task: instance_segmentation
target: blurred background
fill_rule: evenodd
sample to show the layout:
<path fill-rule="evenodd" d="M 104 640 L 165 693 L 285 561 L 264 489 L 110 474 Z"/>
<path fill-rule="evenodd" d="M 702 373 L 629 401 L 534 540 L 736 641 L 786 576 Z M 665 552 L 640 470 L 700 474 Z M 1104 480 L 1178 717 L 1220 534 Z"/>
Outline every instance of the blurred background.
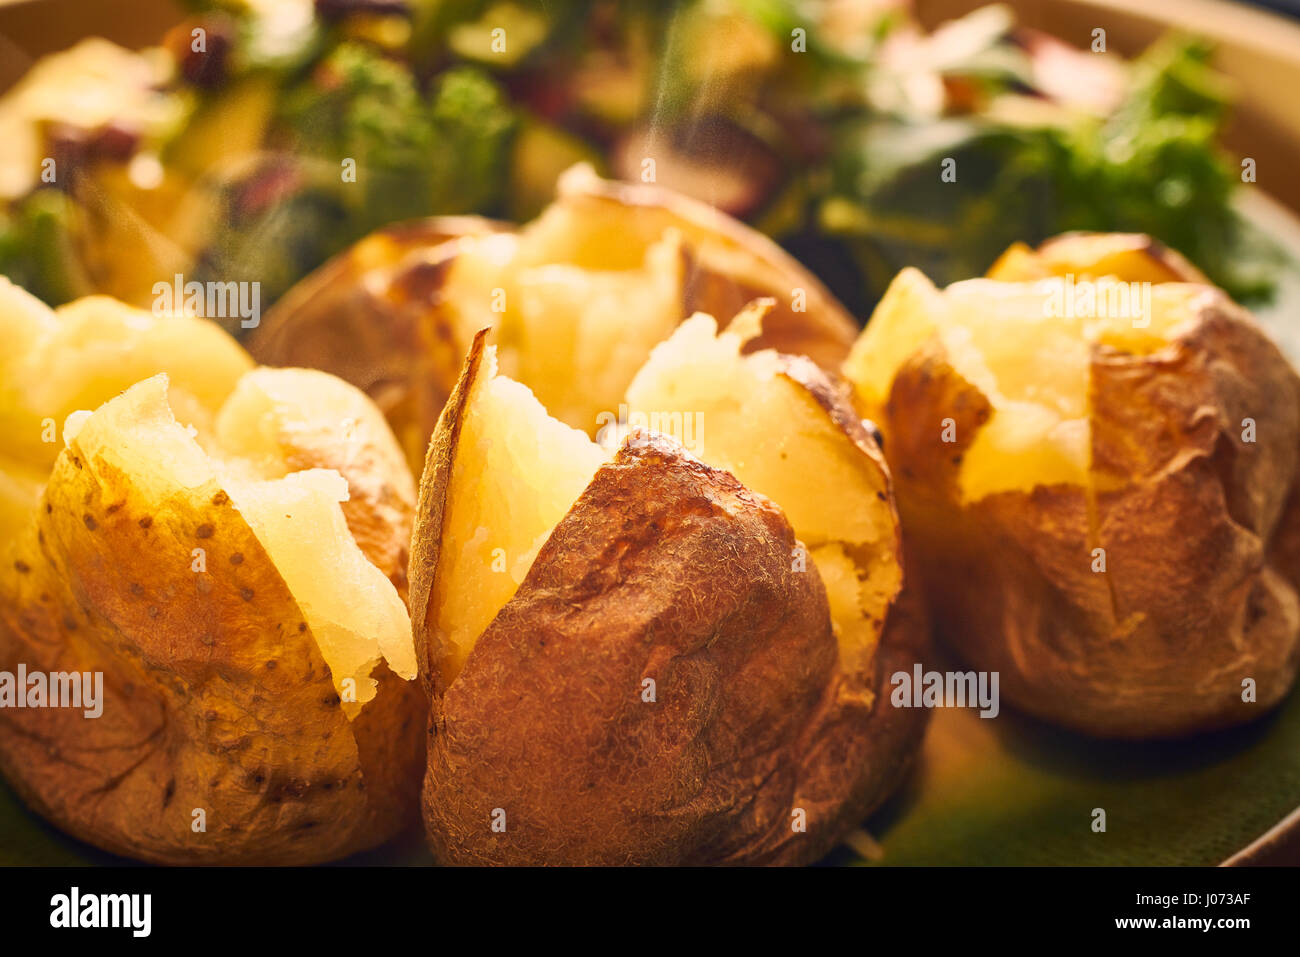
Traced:
<path fill-rule="evenodd" d="M 557 173 L 580 160 L 613 177 L 637 178 L 643 156 L 656 156 L 659 183 L 696 195 L 773 236 L 820 275 L 854 313 L 863 318 L 899 267 L 916 264 L 941 284 L 981 273 L 1003 247 L 1073 229 L 1146 232 L 1182 252 L 1236 298 L 1266 310 L 1289 266 L 1286 211 L 1300 211 L 1300 97 L 1300 25 L 1286 16 L 1300 0 L 1268 0 L 1275 11 L 1219 0 L 1018 0 L 990 6 L 967 0 L 553 0 L 0 0 L 0 221 L 0 272 L 54 304 L 97 290 L 142 304 L 155 279 L 183 272 L 202 280 L 259 279 L 268 305 L 331 256 L 392 221 L 451 212 L 527 221 L 549 201 Z M 339 157 L 354 157 L 363 169 L 360 189 L 340 189 Z M 953 190 L 935 189 L 937 164 L 952 156 L 963 171 Z M 69 177 L 47 184 L 38 175 L 43 157 L 68 160 Z M 189 49 L 199 27 L 212 44 L 202 52 Z M 498 26 L 506 28 L 508 51 L 491 46 Z"/>

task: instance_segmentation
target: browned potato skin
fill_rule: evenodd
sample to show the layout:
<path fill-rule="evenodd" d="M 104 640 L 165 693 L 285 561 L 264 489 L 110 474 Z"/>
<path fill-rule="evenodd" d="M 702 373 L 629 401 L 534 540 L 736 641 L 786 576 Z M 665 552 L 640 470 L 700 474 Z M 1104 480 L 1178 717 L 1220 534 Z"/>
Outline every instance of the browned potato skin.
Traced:
<path fill-rule="evenodd" d="M 0 669 L 103 671 L 103 715 L 92 721 L 69 709 L 0 710 L 0 770 L 27 804 L 67 833 L 116 854 L 166 864 L 310 864 L 331 860 L 380 844 L 415 820 L 418 782 L 424 766 L 423 720 L 425 699 L 416 683 L 401 680 L 379 663 L 377 694 L 351 723 L 344 715 L 328 668 L 297 604 L 249 527 L 223 493 L 213 487 L 188 490 L 161 515 L 142 509 L 141 496 L 108 496 L 70 449 L 62 450 L 23 552 L 15 601 L 0 603 Z M 353 500 L 343 507 L 361 549 L 405 594 L 405 544 L 411 524 L 414 492 L 408 474 L 361 474 L 394 456 L 365 431 L 346 443 L 315 422 L 297 434 L 290 458 L 337 470 L 347 479 Z M 190 550 L 200 543 L 207 552 L 209 588 L 196 588 Z M 206 811 L 206 833 L 191 830 L 195 808 Z"/>
<path fill-rule="evenodd" d="M 365 391 L 384 413 L 413 463 L 421 461 L 427 439 L 459 371 L 463 348 L 439 320 L 437 292 L 444 270 L 458 249 L 456 238 L 498 231 L 505 226 L 480 217 L 435 217 L 393 225 L 368 236 L 300 281 L 271 309 L 244 343 L 255 359 L 268 366 L 314 368 L 329 372 Z"/>
<path fill-rule="evenodd" d="M 1297 564 L 1279 565 L 1268 553 L 1275 537 L 1300 542 L 1300 502 L 1295 499 L 1300 429 L 1300 379 L 1247 313 L 1216 290 L 1207 288 L 1197 322 L 1174 342 L 1145 358 L 1096 347 L 1092 362 L 1092 458 L 1101 485 L 1090 520 L 1086 491 L 1067 484 L 998 494 L 961 508 L 956 487 L 961 458 L 990 414 L 988 400 L 953 368 L 934 339 L 896 373 L 883 422 L 908 543 L 909 569 L 920 572 L 940 634 L 976 668 L 998 671 L 1006 699 L 1040 717 L 1098 737 L 1135 738 L 1178 736 L 1257 719 L 1288 692 L 1297 674 L 1300 615 L 1294 584 Z M 956 420 L 957 445 L 937 442 L 937 424 L 949 415 Z M 1107 573 L 1091 573 L 1091 550 L 1106 549 Z M 1241 442 L 1242 419 L 1257 421 L 1257 443 Z M 1244 677 L 1257 681 L 1257 703 L 1242 702 Z"/>
<path fill-rule="evenodd" d="M 439 861 L 462 864 L 799 864 L 818 860 L 890 792 L 904 774 L 924 729 L 924 711 L 895 709 L 889 702 L 889 675 L 922 659 L 927 638 L 922 610 L 909 593 L 892 611 L 870 675 L 843 674 L 819 575 L 790 570 L 794 536 L 781 511 L 724 472 L 700 463 L 668 441 L 634 432 L 611 464 L 604 466 L 546 542 L 517 593 L 482 634 L 451 687 L 442 687 L 440 653 L 431 633 L 442 518 L 464 408 L 481 360 L 484 337 L 480 333 L 431 444 L 412 547 L 411 598 L 418 660 L 432 703 L 423 808 L 430 845 Z M 640 700 L 645 677 L 656 679 L 657 704 Z M 505 833 L 492 833 L 491 816 L 497 807 L 508 815 Z M 807 812 L 807 833 L 791 830 L 793 808 Z"/>

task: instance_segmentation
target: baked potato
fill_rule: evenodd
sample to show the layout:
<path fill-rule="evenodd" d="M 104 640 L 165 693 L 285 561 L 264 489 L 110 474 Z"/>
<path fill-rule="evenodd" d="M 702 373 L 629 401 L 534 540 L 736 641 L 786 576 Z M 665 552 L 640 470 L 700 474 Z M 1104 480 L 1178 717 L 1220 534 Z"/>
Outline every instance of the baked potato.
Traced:
<path fill-rule="evenodd" d="M 924 620 L 902 583 L 899 529 L 887 469 L 870 432 L 815 363 L 765 350 L 742 355 L 760 333 L 760 308 L 746 311 L 723 332 L 703 314 L 683 323 L 635 375 L 626 397 L 631 413 L 601 432 L 602 445 L 552 417 L 526 387 L 502 374 L 486 329 L 478 334 L 430 444 L 412 543 L 411 604 L 419 670 L 432 704 L 422 811 L 431 846 L 440 862 L 479 864 L 801 864 L 819 859 L 896 786 L 920 738 L 925 714 L 890 705 L 889 676 L 920 661 L 927 639 Z"/>
<path fill-rule="evenodd" d="M 1039 717 L 1094 736 L 1127 738 L 1176 736 L 1250 721 L 1281 700 L 1296 679 L 1300 617 L 1295 581 L 1300 549 L 1282 555 L 1300 520 L 1297 487 L 1300 379 L 1252 317 L 1176 255 L 1143 237 L 1075 235 L 1048 242 L 1040 250 L 1014 249 L 985 277 L 937 289 L 919 272 L 906 269 L 895 279 L 844 366 L 861 412 L 881 423 L 907 537 L 909 566 L 922 580 L 939 633 L 972 667 L 999 673 L 1005 699 Z"/>
<path fill-rule="evenodd" d="M 407 552 L 415 499 L 414 483 L 383 416 L 359 390 L 321 371 L 257 368 L 239 346 L 212 323 L 180 316 L 154 316 L 97 296 L 54 311 L 0 280 L 0 324 L 7 349 L 0 374 L 0 525 L 0 671 L 13 675 L 81 674 L 93 707 L 45 706 L 13 706 L 0 709 L 0 770 L 28 805 L 69 834 L 118 854 L 162 863 L 297 864 L 330 860 L 380 843 L 416 819 L 426 705 L 418 684 L 405 596 Z"/>
<path fill-rule="evenodd" d="M 581 164 L 560 176 L 556 202 L 534 221 L 514 231 L 476 218 L 438 220 L 369 238 L 294 288 L 267 316 L 249 340 L 249 349 L 260 363 L 318 368 L 338 375 L 366 391 L 383 408 L 417 472 L 439 412 L 455 384 L 471 340 L 480 328 L 493 327 L 501 370 L 530 388 L 556 419 L 594 435 L 600 414 L 613 410 L 650 350 L 696 309 L 729 318 L 754 297 L 774 298 L 762 335 L 752 346 L 809 356 L 829 370 L 839 367 L 858 330 L 854 320 L 811 273 L 762 235 L 706 205 L 658 187 L 607 182 Z"/>

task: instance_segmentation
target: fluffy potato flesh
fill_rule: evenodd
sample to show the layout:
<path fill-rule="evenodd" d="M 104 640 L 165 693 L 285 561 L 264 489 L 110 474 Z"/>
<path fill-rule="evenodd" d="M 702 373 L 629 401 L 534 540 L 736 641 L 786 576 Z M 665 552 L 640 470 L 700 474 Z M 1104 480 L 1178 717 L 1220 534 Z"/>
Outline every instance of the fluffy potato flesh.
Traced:
<path fill-rule="evenodd" d="M 858 324 L 816 278 L 772 241 L 710 206 L 659 186 L 604 181 L 585 163 L 567 170 L 557 182 L 557 201 L 528 227 L 532 248 L 549 261 L 568 262 L 588 270 L 629 269 L 641 261 L 651 247 L 670 234 L 677 236 L 687 258 L 679 320 L 698 310 L 726 318 L 739 314 L 746 304 L 758 298 L 772 299 L 768 317 L 751 348 L 768 347 L 790 354 L 808 356 L 824 368 L 834 368 L 843 360 Z"/>
<path fill-rule="evenodd" d="M 685 437 L 694 455 L 735 475 L 745 486 L 779 503 L 825 584 L 845 671 L 867 674 L 889 610 L 901 587 L 897 518 L 884 464 L 860 422 L 841 412 L 843 405 L 811 363 L 766 350 L 742 356 L 747 337 L 758 330 L 737 321 L 719 335 L 713 318 L 697 314 L 655 350 L 627 390 L 628 414 L 671 425 L 693 417 L 697 426 Z"/>
<path fill-rule="evenodd" d="M 630 262 L 591 264 L 553 255 L 545 242 L 527 227 L 520 236 L 492 236 L 466 245 L 449 267 L 443 294 L 446 315 L 457 341 L 467 345 L 479 328 L 493 328 L 501 371 L 528 386 L 556 419 L 591 433 L 600 413 L 616 408 L 630 379 L 653 346 L 667 336 L 683 317 L 685 305 L 683 248 L 680 235 L 671 229 L 642 249 L 638 258 Z"/>
<path fill-rule="evenodd" d="M 254 365 L 245 351 L 209 322 L 184 316 L 168 317 L 166 322 L 100 295 L 78 300 L 55 311 L 0 276 L 0 340 L 5 343 L 0 370 L 0 531 L 16 534 L 26 520 L 61 447 L 58 434 L 67 416 L 78 410 L 93 409 L 136 382 L 164 370 L 171 374 L 171 402 L 186 421 L 206 425 L 238 379 Z"/>
<path fill-rule="evenodd" d="M 1061 483 L 1090 485 L 1091 434 L 1088 401 L 1093 351 L 1103 346 L 1145 356 L 1168 344 L 1181 326 L 1194 321 L 1201 287 L 1168 283 L 1143 290 L 1118 279 L 1083 280 L 1069 285 L 1063 278 L 1013 283 L 984 279 L 966 280 L 939 291 L 918 270 L 906 269 L 896 278 L 845 363 L 845 375 L 854 383 L 865 408 L 878 416 L 887 401 L 895 370 L 932 339 L 959 373 L 988 399 L 992 413 L 961 460 L 961 494 L 969 502 L 995 493 Z M 936 442 L 942 438 L 943 422 L 933 423 Z"/>
<path fill-rule="evenodd" d="M 896 278 L 844 366 L 863 411 L 881 421 L 912 557 L 943 635 L 975 667 L 999 672 L 1007 699 L 1035 714 L 1091 734 L 1114 737 L 1165 737 L 1252 720 L 1285 696 L 1296 674 L 1300 619 L 1290 543 L 1300 522 L 1300 498 L 1294 493 L 1300 443 L 1300 378 L 1248 315 L 1213 287 L 1181 281 L 1147 283 L 1154 267 L 1127 237 L 1074 237 L 1018 253 L 1040 278 L 1016 282 L 976 279 L 938 290 L 913 269 Z M 1186 273 L 1170 253 L 1154 263 L 1180 276 Z M 1257 683 L 1257 698 L 1244 703 L 1241 692 L 1246 677 Z"/>
<path fill-rule="evenodd" d="M 0 450 L 3 475 L 25 469 L 32 483 L 7 503 L 13 532 L 0 547 L 0 669 L 102 673 L 104 688 L 99 718 L 60 708 L 0 712 L 0 768 L 27 802 L 68 832 L 115 853 L 173 863 L 304 863 L 331 859 L 381 842 L 413 814 L 412 784 L 423 761 L 421 703 L 403 590 L 415 488 L 381 413 L 357 389 L 318 371 L 259 369 L 215 327 L 174 317 L 154 317 L 95 300 L 68 308 L 68 321 L 19 298 L 23 310 L 0 310 L 22 347 L 6 356 L 10 381 L 37 380 L 51 340 L 68 343 L 58 362 L 85 374 L 65 388 L 27 394 L 4 411 L 23 428 L 35 428 L 62 404 L 88 400 L 96 407 L 67 415 L 55 456 L 11 433 Z M 114 348 L 125 335 L 181 383 L 170 390 L 168 374 L 152 375 L 114 396 L 122 376 L 140 372 L 143 356 L 118 357 Z M 204 811 L 207 831 L 192 830 L 195 809 Z M 174 322 L 194 333 L 189 339 L 161 327 Z"/>
<path fill-rule="evenodd" d="M 454 681 L 479 635 L 514 594 L 545 540 L 607 457 L 586 435 L 550 417 L 528 388 L 497 373 L 495 348 L 488 346 L 483 355 L 484 368 L 470 386 L 447 493 L 449 506 L 444 515 L 439 576 L 434 590 L 435 628 L 443 686 Z"/>

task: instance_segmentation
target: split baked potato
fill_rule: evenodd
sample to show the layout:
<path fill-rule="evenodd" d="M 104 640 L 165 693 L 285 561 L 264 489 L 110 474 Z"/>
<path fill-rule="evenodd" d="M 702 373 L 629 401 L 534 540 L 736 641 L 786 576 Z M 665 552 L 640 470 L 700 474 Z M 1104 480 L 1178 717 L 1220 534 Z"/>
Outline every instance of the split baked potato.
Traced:
<path fill-rule="evenodd" d="M 889 702 L 889 676 L 920 661 L 927 638 L 923 617 L 902 587 L 899 527 L 886 466 L 868 429 L 815 363 L 766 350 L 742 354 L 759 335 L 761 314 L 770 305 L 744 312 L 721 334 L 708 316 L 692 317 L 655 349 L 627 389 L 628 414 L 601 432 L 602 445 L 551 416 L 529 389 L 502 373 L 486 330 L 478 334 L 430 444 L 412 544 L 411 607 L 420 673 L 432 702 L 423 808 L 430 844 L 441 862 L 482 864 L 630 864 L 803 863 L 819 859 L 895 787 L 919 741 L 925 712 L 894 708 Z"/>
<path fill-rule="evenodd" d="M 48 675 L 77 672 L 103 685 L 96 707 L 0 708 L 0 770 L 28 805 L 69 834 L 117 854 L 164 863 L 293 864 L 327 861 L 380 843 L 415 820 L 426 708 L 416 677 L 404 578 L 416 490 L 403 456 L 380 412 L 358 389 L 320 371 L 257 368 L 243 350 L 214 324 L 181 316 L 154 316 L 97 296 L 52 310 L 0 279 L 0 338 L 9 346 L 0 361 L 0 672 Z"/>
<path fill-rule="evenodd" d="M 862 412 L 881 423 L 907 537 L 909 566 L 922 580 L 939 633 L 971 666 L 999 673 L 1005 699 L 1035 715 L 1096 736 L 1135 738 L 1175 736 L 1249 721 L 1280 701 L 1292 686 L 1300 659 L 1296 532 L 1299 523 L 1300 378 L 1253 318 L 1178 256 L 1144 237 L 1077 234 L 1049 242 L 1040 249 L 1014 248 L 992 269 L 992 276 L 937 289 L 918 271 L 907 269 L 895 279 L 844 366 Z"/>
<path fill-rule="evenodd" d="M 603 181 L 581 164 L 560 176 L 556 202 L 534 221 L 516 230 L 473 217 L 444 218 L 390 229 L 365 240 L 299 284 L 270 311 L 248 342 L 255 359 L 268 365 L 313 367 L 334 373 L 366 391 L 385 412 L 417 472 L 441 409 L 455 384 L 473 336 L 482 328 L 493 328 L 501 370 L 529 387 L 557 419 L 593 435 L 598 414 L 615 407 L 651 348 L 696 310 L 730 318 L 752 299 L 764 296 L 775 300 L 755 348 L 769 347 L 810 357 L 827 369 L 837 369 L 856 336 L 857 323 L 810 272 L 761 234 L 706 205 L 660 187 Z"/>

